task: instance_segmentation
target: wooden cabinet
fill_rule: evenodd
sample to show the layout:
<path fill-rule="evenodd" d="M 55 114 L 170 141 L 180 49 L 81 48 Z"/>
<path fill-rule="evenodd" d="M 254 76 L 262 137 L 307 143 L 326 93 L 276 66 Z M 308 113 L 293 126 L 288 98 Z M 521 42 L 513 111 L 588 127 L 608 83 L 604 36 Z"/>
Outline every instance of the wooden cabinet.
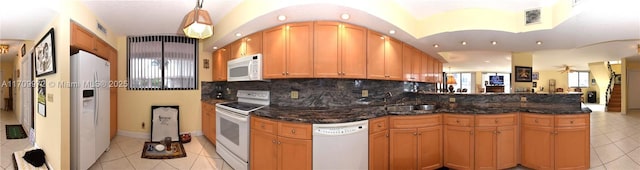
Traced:
<path fill-rule="evenodd" d="M 379 33 L 369 30 L 367 37 L 367 78 L 370 79 L 393 80 L 403 80 L 403 69 L 402 42 L 383 35 Z"/>
<path fill-rule="evenodd" d="M 305 22 L 303 23 L 293 23 L 280 26 L 263 31 L 263 62 L 263 78 L 267 79 L 286 78 L 308 78 L 313 77 L 313 22 Z"/>
<path fill-rule="evenodd" d="M 369 170 L 389 170 L 389 132 L 388 127 L 389 123 L 388 121 L 388 117 L 382 117 L 369 120 Z"/>
<path fill-rule="evenodd" d="M 303 170 L 312 168 L 312 145 L 311 136 L 312 132 L 310 124 L 305 124 L 282 122 L 278 122 L 262 118 L 255 117 L 251 117 L 250 158 L 250 169 L 267 169 L 290 170 Z"/>
<path fill-rule="evenodd" d="M 406 116 L 393 116 L 389 118 L 390 122 L 390 169 L 436 169 L 443 166 L 442 161 L 443 154 L 442 147 L 442 125 L 441 127 L 442 117 L 440 114 L 434 114 L 432 115 Z"/>
<path fill-rule="evenodd" d="M 102 40 L 90 31 L 85 29 L 81 26 L 75 23 L 76 22 L 71 22 L 70 26 L 71 30 L 71 40 L 70 44 L 72 49 L 86 51 L 95 54 L 95 55 L 104 59 L 109 60 L 110 51 L 113 49 L 110 45 Z"/>
<path fill-rule="evenodd" d="M 455 169 L 474 169 L 474 134 L 473 121 L 474 117 L 473 115 L 451 114 L 445 114 L 443 120 L 444 118 L 444 166 Z"/>
<path fill-rule="evenodd" d="M 475 126 L 475 169 L 505 169 L 517 166 L 517 151 L 518 147 L 517 142 L 518 137 L 517 133 L 517 113 L 508 113 L 510 114 L 492 115 L 478 115 L 475 119 Z"/>
<path fill-rule="evenodd" d="M 202 125 L 202 130 L 203 134 L 209 141 L 215 145 L 216 143 L 216 120 L 215 105 L 204 102 L 202 102 L 202 117 L 201 121 Z"/>
<path fill-rule="evenodd" d="M 367 68 L 366 61 L 366 40 L 367 30 L 364 28 L 352 25 L 336 22 L 315 22 L 314 29 L 314 57 L 314 77 L 319 78 L 366 78 L 366 72 Z"/>
<path fill-rule="evenodd" d="M 256 33 L 255 33 L 240 39 L 228 45 L 228 49 L 230 53 L 230 55 L 229 59 L 234 59 L 253 54 L 261 53 L 262 51 L 262 32 L 258 32 Z"/>
<path fill-rule="evenodd" d="M 112 139 L 116 136 L 117 132 L 117 117 L 118 119 L 117 113 L 118 109 L 117 96 L 117 89 L 119 88 L 123 88 L 120 83 L 115 83 L 115 85 L 112 85 L 110 89 L 110 138 Z M 113 83 L 118 81 L 117 67 L 118 69 L 118 62 L 117 51 L 114 49 L 109 50 L 110 73 L 110 79 Z"/>
<path fill-rule="evenodd" d="M 421 76 L 420 77 L 421 73 L 422 56 L 420 51 L 413 47 L 407 44 L 403 44 L 402 52 L 403 58 L 402 57 L 403 65 L 403 79 L 406 81 L 412 81 L 416 82 L 418 81 L 422 81 Z"/>
<path fill-rule="evenodd" d="M 571 115 L 550 115 L 522 114 L 521 119 L 523 125 L 521 129 L 521 164 L 527 167 L 537 169 L 588 169 L 590 166 L 590 143 L 589 114 Z"/>
<path fill-rule="evenodd" d="M 216 50 L 218 51 L 213 52 L 212 61 L 212 69 L 213 81 L 226 81 L 227 79 L 227 62 L 229 58 L 229 49 L 228 51 L 226 47 L 221 49 Z"/>
<path fill-rule="evenodd" d="M 433 72 L 433 66 L 432 68 L 433 61 L 431 57 L 424 53 L 420 53 L 421 63 L 421 68 L 420 73 L 421 73 L 420 77 L 421 81 L 426 82 L 432 82 Z"/>

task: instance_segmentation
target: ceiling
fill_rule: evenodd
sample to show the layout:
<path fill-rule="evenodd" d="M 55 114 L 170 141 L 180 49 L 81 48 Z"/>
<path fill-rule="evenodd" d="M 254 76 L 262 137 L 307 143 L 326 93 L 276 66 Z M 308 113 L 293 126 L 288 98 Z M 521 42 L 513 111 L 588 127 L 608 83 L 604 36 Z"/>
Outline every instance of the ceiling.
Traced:
<path fill-rule="evenodd" d="M 534 55 L 533 64 L 534 70 L 552 70 L 563 64 L 572 65 L 577 70 L 587 70 L 589 62 L 616 60 L 637 54 L 635 46 L 640 43 L 640 15 L 637 11 L 640 1 L 618 0 L 575 0 L 580 2 L 571 13 L 571 17 L 551 29 L 520 32 L 509 32 L 479 29 L 441 32 L 436 34 L 416 37 L 386 20 L 376 11 L 359 1 L 329 0 L 281 0 L 277 1 L 239 0 L 204 0 L 203 8 L 209 11 L 215 25 L 223 24 L 225 17 L 241 7 L 243 3 L 266 2 L 275 4 L 276 8 L 267 12 L 263 15 L 253 16 L 249 22 L 244 23 L 205 47 L 205 51 L 213 51 L 212 46 L 223 46 L 239 38 L 233 35 L 237 32 L 247 34 L 281 24 L 275 17 L 282 14 L 288 16 L 287 22 L 318 20 L 338 20 L 341 13 L 349 13 L 353 17 L 345 22 L 364 26 L 379 32 L 386 32 L 390 29 L 397 29 L 397 33 L 391 36 L 406 42 L 446 63 L 445 72 L 450 66 L 452 71 L 499 71 L 510 72 L 510 60 L 506 59 L 514 52 L 530 52 Z M 179 34 L 179 26 L 185 14 L 195 6 L 196 0 L 81 0 L 115 35 Z M 545 7 L 564 0 L 425 0 L 395 0 L 389 2 L 394 3 L 411 16 L 418 20 L 451 11 L 466 9 L 487 9 L 514 12 Z M 0 5 L 0 39 L 18 39 L 35 40 L 37 35 L 52 17 L 52 10 L 43 5 L 28 5 L 37 3 L 11 1 L 16 4 Z M 461 45 L 460 41 L 466 41 L 468 45 Z M 496 41 L 497 45 L 491 45 L 490 41 Z M 543 41 L 541 45 L 534 44 L 537 41 Z M 432 44 L 438 44 L 439 48 L 434 48 Z M 41 1 L 52 2 L 45 0 L 34 0 Z"/>

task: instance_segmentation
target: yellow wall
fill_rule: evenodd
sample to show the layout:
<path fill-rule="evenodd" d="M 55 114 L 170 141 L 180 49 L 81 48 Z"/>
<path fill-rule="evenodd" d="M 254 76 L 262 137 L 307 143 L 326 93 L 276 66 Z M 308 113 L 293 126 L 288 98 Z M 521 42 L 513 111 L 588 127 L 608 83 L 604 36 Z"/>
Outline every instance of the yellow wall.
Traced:
<path fill-rule="evenodd" d="M 611 64 L 611 67 L 613 71 L 617 74 L 619 74 L 623 71 L 621 71 L 622 69 L 621 64 Z"/>
<path fill-rule="evenodd" d="M 628 94 L 628 88 L 635 88 L 633 87 L 628 87 L 627 85 L 627 81 L 630 81 L 626 75 L 628 75 L 627 72 L 628 70 L 640 71 L 640 61 L 630 61 L 623 57 L 621 69 L 622 73 L 622 91 L 621 89 L 622 97 L 622 113 L 627 113 L 629 104 L 627 99 L 629 95 L 638 95 L 636 94 Z"/>
<path fill-rule="evenodd" d="M 5 62 L 0 62 L 0 69 L 2 72 L 2 77 L 1 75 L 2 80 L 0 80 L 2 83 L 2 87 L 3 95 L 0 99 L 0 100 L 4 100 L 2 102 L 2 106 L 0 106 L 3 109 L 7 104 L 5 100 L 3 99 L 8 98 L 9 98 L 9 87 L 12 83 L 8 80 L 10 79 L 14 82 L 16 80 L 14 68 L 13 61 L 3 61 Z M 21 115 L 19 115 L 17 111 L 16 113 L 14 108 L 14 113 L 16 116 L 17 120 L 21 120 Z M 15 92 L 17 88 L 13 87 L 12 92 L 14 95 L 12 100 L 16 101 L 15 100 Z M 20 57 L 15 57 L 18 58 Z"/>
<path fill-rule="evenodd" d="M 568 74 L 566 73 L 561 73 L 556 70 L 544 70 L 542 71 L 537 71 L 535 72 L 539 72 L 539 80 L 537 80 L 538 84 L 536 85 L 538 86 L 536 91 L 539 91 L 543 86 L 544 88 L 544 92 L 549 92 L 549 90 L 553 90 L 554 89 L 550 89 L 549 82 L 549 80 L 554 79 L 555 79 L 556 83 L 555 88 L 563 88 L 564 91 L 567 91 L 568 87 Z"/>
<path fill-rule="evenodd" d="M 532 89 L 532 83 L 530 82 L 515 82 L 515 77 L 517 74 L 515 70 L 515 66 L 533 67 L 532 66 L 533 55 L 530 53 L 524 52 L 521 52 L 517 53 L 512 53 L 511 67 L 512 71 L 511 70 L 512 74 L 511 79 L 512 88 L 511 92 L 516 92 L 514 91 L 518 88 Z"/>
<path fill-rule="evenodd" d="M 198 82 L 198 90 L 180 90 L 158 91 L 133 91 L 122 88 L 118 89 L 118 130 L 120 134 L 125 133 L 136 135 L 150 134 L 151 108 L 152 105 L 176 105 L 180 106 L 180 132 L 189 132 L 201 134 L 201 106 L 200 102 L 201 96 L 200 82 Z M 118 44 L 118 80 L 126 80 L 126 50 L 126 37 L 122 37 L 117 38 Z M 199 73 L 200 81 L 212 81 L 212 68 L 206 69 L 203 68 L 203 59 L 209 59 L 211 63 L 211 53 L 205 53 L 202 48 L 202 43 L 199 43 Z M 141 128 L 144 121 L 145 127 Z"/>
<path fill-rule="evenodd" d="M 595 62 L 593 63 L 589 63 L 590 75 L 590 77 L 595 79 L 596 80 L 596 84 L 594 85 L 590 83 L 589 91 L 590 90 L 596 91 L 598 98 L 599 103 L 602 104 L 606 104 L 606 92 L 609 84 L 610 78 L 609 70 L 608 69 L 605 62 Z M 617 72 L 618 74 L 621 72 Z"/>

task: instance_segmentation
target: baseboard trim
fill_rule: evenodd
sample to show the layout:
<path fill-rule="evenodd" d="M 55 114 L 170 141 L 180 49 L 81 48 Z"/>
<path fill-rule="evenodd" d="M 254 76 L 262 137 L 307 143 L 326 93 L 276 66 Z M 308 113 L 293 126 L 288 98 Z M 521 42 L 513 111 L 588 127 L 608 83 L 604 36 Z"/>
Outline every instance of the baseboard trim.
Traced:
<path fill-rule="evenodd" d="M 121 130 L 118 130 L 117 135 L 122 136 L 130 137 L 135 138 L 146 139 L 150 139 L 150 132 L 137 132 Z M 185 132 L 180 132 L 180 134 L 187 133 L 191 133 L 192 137 L 197 136 L 201 136 L 203 135 L 202 131 L 198 130 L 199 131 Z"/>

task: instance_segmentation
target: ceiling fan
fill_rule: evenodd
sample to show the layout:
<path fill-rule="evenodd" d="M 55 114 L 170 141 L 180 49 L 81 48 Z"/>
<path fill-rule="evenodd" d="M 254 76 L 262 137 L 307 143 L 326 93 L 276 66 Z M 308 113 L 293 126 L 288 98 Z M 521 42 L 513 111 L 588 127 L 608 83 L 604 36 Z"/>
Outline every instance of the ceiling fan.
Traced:
<path fill-rule="evenodd" d="M 561 66 L 556 66 L 558 67 L 562 70 L 559 70 L 560 73 L 570 73 L 575 71 L 575 68 L 574 70 L 573 66 L 568 65 L 564 64 Z"/>

